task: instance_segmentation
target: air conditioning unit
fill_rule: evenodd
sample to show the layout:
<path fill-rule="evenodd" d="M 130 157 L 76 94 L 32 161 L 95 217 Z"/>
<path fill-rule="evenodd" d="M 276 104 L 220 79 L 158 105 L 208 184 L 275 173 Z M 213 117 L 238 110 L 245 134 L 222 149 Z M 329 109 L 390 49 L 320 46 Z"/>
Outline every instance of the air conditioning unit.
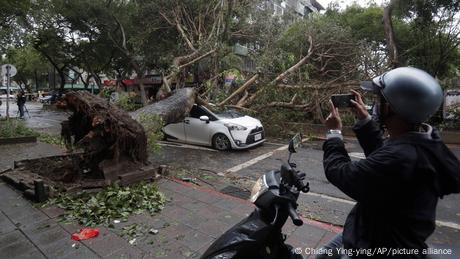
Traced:
<path fill-rule="evenodd" d="M 284 13 L 284 8 L 281 6 L 277 4 L 274 4 L 274 15 L 277 15 L 282 16 Z"/>
<path fill-rule="evenodd" d="M 305 12 L 305 5 L 303 3 L 299 2 L 298 2 L 296 6 L 295 11 L 299 14 L 303 16 Z"/>

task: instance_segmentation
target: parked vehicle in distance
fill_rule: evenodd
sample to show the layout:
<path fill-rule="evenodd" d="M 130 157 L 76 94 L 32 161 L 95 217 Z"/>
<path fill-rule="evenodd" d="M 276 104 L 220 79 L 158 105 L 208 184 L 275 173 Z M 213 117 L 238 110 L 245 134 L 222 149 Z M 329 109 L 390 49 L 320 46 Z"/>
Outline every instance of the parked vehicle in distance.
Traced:
<path fill-rule="evenodd" d="M 241 149 L 246 149 L 261 144 L 265 141 L 264 130 L 261 122 L 257 119 L 232 111 L 216 114 L 204 107 L 195 104 L 186 118 L 181 122 L 166 125 L 163 130 L 166 139 L 169 140 L 182 142 L 199 145 L 211 146 L 218 150 Z"/>

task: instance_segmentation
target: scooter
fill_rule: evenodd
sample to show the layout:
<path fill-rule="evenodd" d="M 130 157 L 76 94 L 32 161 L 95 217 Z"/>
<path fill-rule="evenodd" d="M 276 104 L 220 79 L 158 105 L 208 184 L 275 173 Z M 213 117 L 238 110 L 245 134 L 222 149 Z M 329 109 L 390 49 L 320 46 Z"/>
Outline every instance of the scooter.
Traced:
<path fill-rule="evenodd" d="M 254 211 L 247 217 L 227 231 L 212 244 L 201 257 L 201 259 L 246 259 L 251 258 L 302 259 L 302 256 L 293 252 L 293 247 L 285 243 L 286 236 L 282 234 L 282 229 L 289 216 L 295 226 L 301 226 L 303 222 L 296 212 L 297 202 L 300 192 L 308 193 L 309 189 L 309 183 L 304 184 L 305 174 L 296 170 L 296 164 L 290 161 L 292 153 L 296 153 L 301 144 L 301 137 L 298 133 L 294 138 L 290 140 L 288 149 L 289 153 L 288 163 L 281 166 L 280 170 L 268 172 L 260 178 L 255 183 L 249 200 L 254 203 L 256 207 Z M 424 259 L 441 259 L 460 258 L 460 247 L 448 245 L 434 245 L 430 248 L 445 251 L 445 254 L 430 254 Z M 345 256 L 341 258 L 349 258 Z"/>
<path fill-rule="evenodd" d="M 286 236 L 282 234 L 282 229 L 289 216 L 295 226 L 300 226 L 304 223 L 295 210 L 298 206 L 297 202 L 300 192 L 309 192 L 309 184 L 304 184 L 305 174 L 296 170 L 296 164 L 290 161 L 292 153 L 295 153 L 301 144 L 301 135 L 298 134 L 289 141 L 289 157 L 287 163 L 282 165 L 280 170 L 269 172 L 264 175 L 255 183 L 249 200 L 254 203 L 256 207 L 254 211 L 247 217 L 227 231 L 210 246 L 201 258 L 205 259 L 246 258 L 274 258 L 281 259 L 296 258 L 301 259 L 302 256 L 294 253 L 291 246 L 284 243 Z"/>

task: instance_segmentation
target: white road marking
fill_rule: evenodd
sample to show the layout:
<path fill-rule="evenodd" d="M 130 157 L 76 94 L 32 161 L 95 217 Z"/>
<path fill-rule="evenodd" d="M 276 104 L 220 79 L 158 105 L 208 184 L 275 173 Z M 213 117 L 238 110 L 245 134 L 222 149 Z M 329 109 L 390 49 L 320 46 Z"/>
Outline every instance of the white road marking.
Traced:
<path fill-rule="evenodd" d="M 286 144 L 284 144 L 271 142 L 263 142 L 266 144 L 274 145 L 278 146 L 282 146 Z"/>
<path fill-rule="evenodd" d="M 234 173 L 239 171 L 243 169 L 253 165 L 267 158 L 272 156 L 276 151 L 280 151 L 287 150 L 289 146 L 290 145 L 283 145 L 281 147 L 269 152 L 252 159 L 248 161 L 233 167 L 225 171 L 226 172 Z M 307 139 L 309 138 L 304 138 L 303 140 L 302 138 L 302 143 L 309 140 Z"/>
<path fill-rule="evenodd" d="M 227 172 L 234 173 L 239 171 L 243 169 L 253 165 L 259 162 L 260 161 L 272 156 L 276 151 L 280 151 L 285 150 L 288 148 L 288 145 L 285 145 L 273 151 L 266 153 L 248 161 L 233 167 L 225 171 Z"/>
<path fill-rule="evenodd" d="M 460 230 L 460 224 L 455 223 L 451 222 L 447 222 L 436 220 L 436 225 L 446 227 L 452 228 L 458 230 Z"/>
<path fill-rule="evenodd" d="M 307 195 L 318 197 L 329 200 L 331 200 L 348 204 L 353 205 L 357 204 L 356 203 L 355 201 L 345 199 L 336 197 L 330 196 L 323 194 L 322 194 L 310 192 L 306 193 L 302 193 L 302 194 Z M 436 220 L 436 225 L 439 226 L 451 228 L 458 230 L 460 230 L 460 224 L 455 223 L 451 222 Z"/>
<path fill-rule="evenodd" d="M 317 193 L 311 192 L 307 192 L 309 193 L 303 193 L 301 194 L 307 195 L 319 197 L 330 200 L 332 200 L 345 203 L 352 205 L 355 205 L 356 203 L 357 202 L 341 198 L 329 196 L 324 194 Z"/>
<path fill-rule="evenodd" d="M 168 142 L 160 141 L 159 144 L 161 146 L 165 146 L 181 148 L 192 149 L 208 151 L 216 152 L 218 151 L 210 148 L 208 148 L 199 146 L 195 146 L 181 143 L 172 142 Z"/>

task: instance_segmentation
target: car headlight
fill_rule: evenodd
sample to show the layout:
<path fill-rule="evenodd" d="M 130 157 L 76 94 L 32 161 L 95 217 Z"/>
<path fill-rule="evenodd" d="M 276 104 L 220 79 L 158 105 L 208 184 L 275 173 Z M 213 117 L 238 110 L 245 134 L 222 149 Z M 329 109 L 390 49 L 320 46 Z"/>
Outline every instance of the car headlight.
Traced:
<path fill-rule="evenodd" d="M 253 204 L 257 199 L 258 197 L 266 191 L 268 190 L 268 187 L 265 180 L 265 174 L 264 176 L 259 178 L 254 185 L 251 192 L 250 199 L 249 199 Z"/>
<path fill-rule="evenodd" d="M 243 126 L 231 123 L 225 123 L 224 125 L 230 130 L 246 130 L 247 128 Z"/>

